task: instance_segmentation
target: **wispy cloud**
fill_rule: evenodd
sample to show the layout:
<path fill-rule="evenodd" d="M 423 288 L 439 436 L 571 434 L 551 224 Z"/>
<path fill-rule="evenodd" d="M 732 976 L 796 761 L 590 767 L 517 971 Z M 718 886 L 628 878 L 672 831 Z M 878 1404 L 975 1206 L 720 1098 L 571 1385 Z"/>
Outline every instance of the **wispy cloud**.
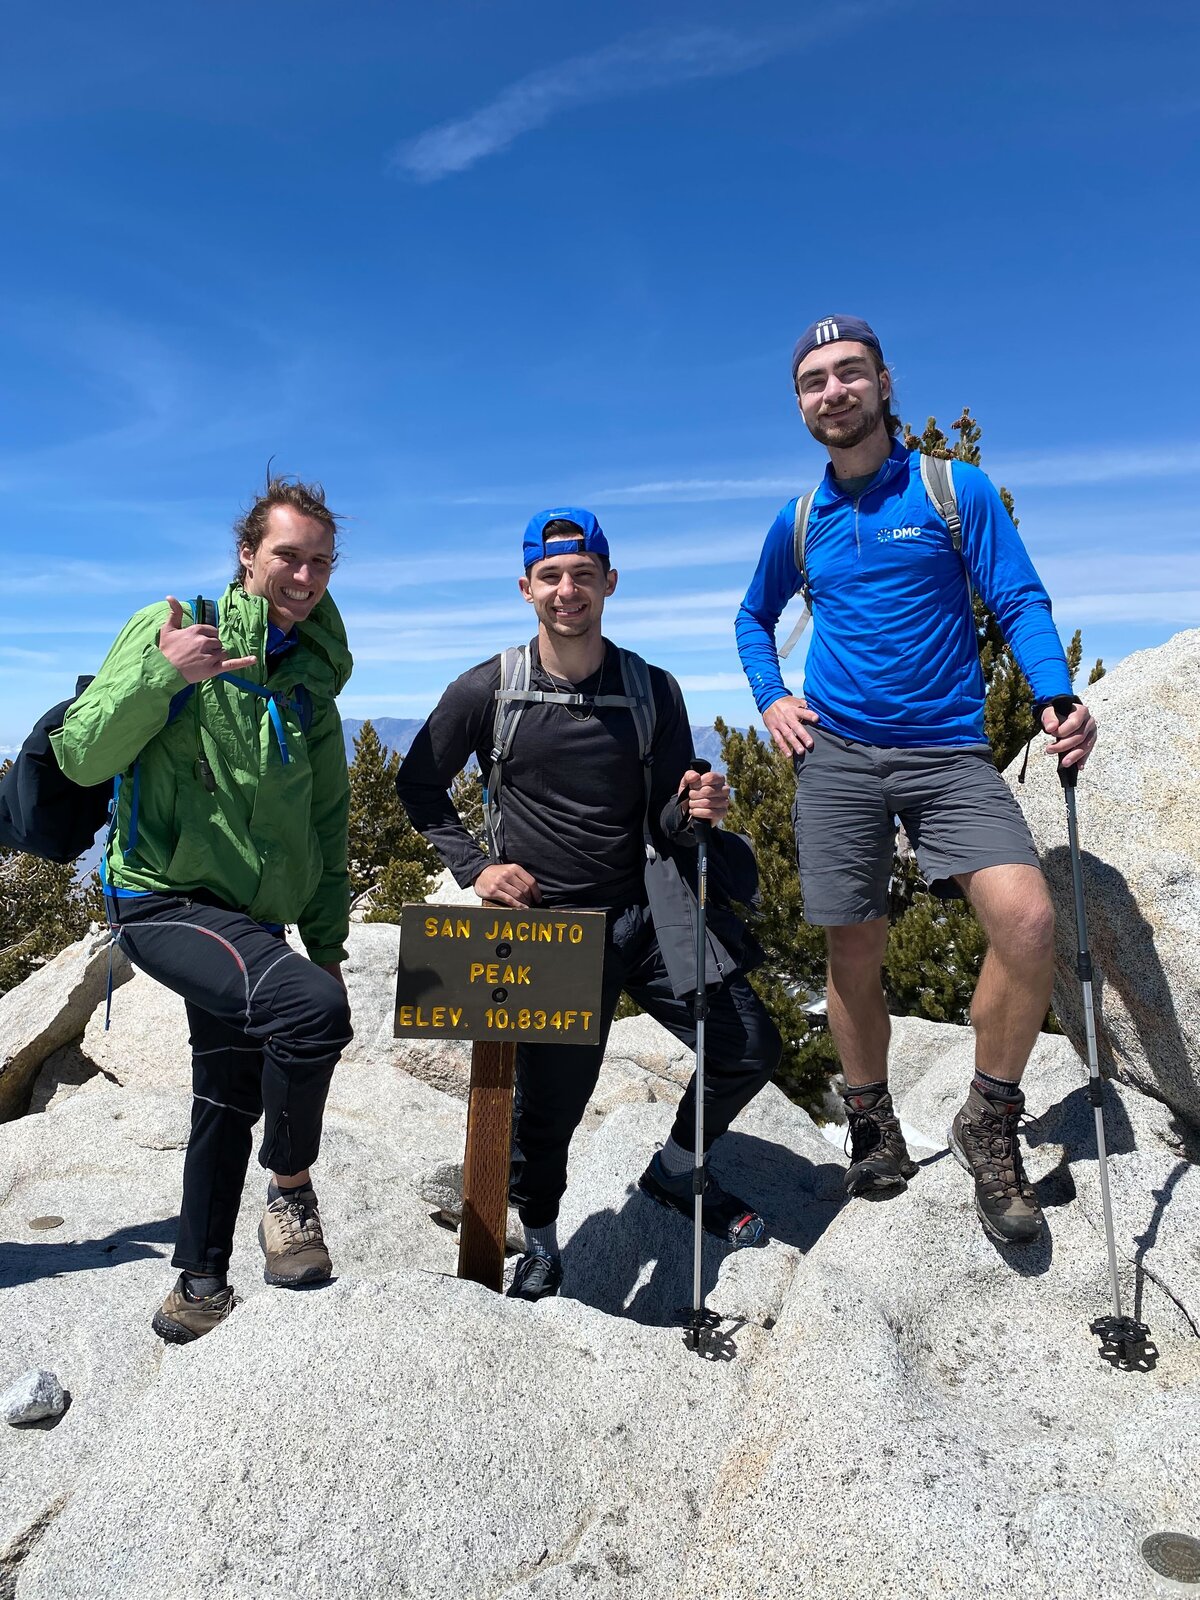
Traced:
<path fill-rule="evenodd" d="M 846 26 L 867 12 L 876 13 L 887 8 L 885 0 L 870 5 L 844 5 L 826 20 L 800 26 L 747 33 L 719 27 L 702 27 L 675 34 L 656 29 L 630 35 L 605 48 L 541 68 L 507 86 L 491 100 L 468 115 L 439 124 L 401 145 L 393 157 L 393 166 L 426 184 L 465 170 L 485 158 L 505 150 L 520 137 L 569 110 L 670 85 L 739 74 L 823 35 L 833 26 Z"/>
<path fill-rule="evenodd" d="M 1200 625 L 1200 589 L 1163 591 L 1098 593 L 1067 595 L 1054 599 L 1055 615 L 1061 626 L 1100 622 L 1145 623 L 1194 626 Z"/>
<path fill-rule="evenodd" d="M 1011 457 L 999 456 L 984 463 L 993 480 L 1020 487 L 1065 487 L 1095 485 L 1146 478 L 1188 475 L 1200 469 L 1200 441 L 1184 441 L 1161 445 L 1106 445 L 1083 451 L 1058 451 Z"/>

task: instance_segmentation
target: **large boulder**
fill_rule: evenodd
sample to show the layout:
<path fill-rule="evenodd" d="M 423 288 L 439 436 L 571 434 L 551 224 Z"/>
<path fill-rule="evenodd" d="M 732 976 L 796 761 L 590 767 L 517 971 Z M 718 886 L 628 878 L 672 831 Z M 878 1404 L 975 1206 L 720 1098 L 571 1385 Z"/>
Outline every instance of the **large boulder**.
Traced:
<path fill-rule="evenodd" d="M 88 1018 L 104 996 L 108 979 L 110 940 L 106 931 L 94 931 L 62 952 L 0 998 L 0 1122 L 22 1115 L 27 1108 L 33 1083 L 42 1065 L 54 1052 L 78 1039 Z M 122 984 L 131 976 L 128 963 L 118 950 L 113 952 L 113 986 Z"/>
<path fill-rule="evenodd" d="M 1077 785 L 1077 804 L 1091 947 L 1097 968 L 1098 1040 L 1102 1064 L 1124 1081 L 1167 1102 L 1196 1128 L 1200 1128 L 1200 839 L 1200 768 L 1196 761 L 1200 673 L 1200 629 L 1177 634 L 1166 645 L 1131 656 L 1085 693 L 1099 723 L 1100 739 Z M 1052 760 L 1030 758 L 1027 783 L 1017 784 L 1018 761 L 1005 773 L 1026 814 L 1041 854 L 1058 915 L 1055 1010 L 1072 1042 L 1084 1049 L 1084 1022 L 1076 961 L 1074 904 L 1063 795 Z"/>

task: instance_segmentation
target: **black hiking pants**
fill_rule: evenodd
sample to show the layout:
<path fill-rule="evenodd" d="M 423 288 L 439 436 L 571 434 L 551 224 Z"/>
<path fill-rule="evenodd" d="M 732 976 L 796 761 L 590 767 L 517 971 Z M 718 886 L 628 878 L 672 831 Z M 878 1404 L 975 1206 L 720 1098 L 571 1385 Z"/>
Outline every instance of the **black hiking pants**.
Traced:
<path fill-rule="evenodd" d="M 641 905 L 610 914 L 605 949 L 599 1040 L 596 1045 L 522 1044 L 517 1047 L 513 1142 L 510 1196 L 526 1226 L 546 1226 L 556 1218 L 566 1185 L 569 1143 L 597 1083 L 612 1018 L 622 991 L 690 1048 L 696 1043 L 692 996 L 674 997 L 647 906 Z M 706 1023 L 704 1129 L 706 1151 L 773 1074 L 783 1046 L 774 1023 L 744 976 L 738 974 L 718 989 L 710 989 Z M 695 1079 L 693 1075 L 678 1109 L 670 1134 L 682 1148 L 694 1149 Z"/>
<path fill-rule="evenodd" d="M 193 1100 L 190 1138 L 185 1159 L 180 1224 L 173 1265 L 198 1273 L 220 1275 L 226 1273 L 257 1120 L 265 1115 L 259 1162 L 266 1169 L 286 1176 L 308 1168 L 318 1155 L 324 1107 L 334 1067 L 352 1036 L 347 995 L 333 976 L 289 948 L 283 938 L 241 913 L 216 904 L 156 894 L 107 901 L 115 938 L 134 964 L 185 999 L 193 1054 Z"/>

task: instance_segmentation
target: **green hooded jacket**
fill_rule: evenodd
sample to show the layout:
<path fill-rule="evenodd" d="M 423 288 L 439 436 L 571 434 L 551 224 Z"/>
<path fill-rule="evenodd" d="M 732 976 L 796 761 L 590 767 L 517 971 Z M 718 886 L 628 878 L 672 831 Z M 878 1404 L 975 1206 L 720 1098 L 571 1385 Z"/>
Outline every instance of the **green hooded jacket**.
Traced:
<path fill-rule="evenodd" d="M 239 669 L 235 676 L 271 687 L 285 728 L 286 764 L 266 698 L 216 677 L 198 683 L 172 717 L 172 702 L 188 684 L 158 648 L 158 635 L 170 612 L 164 601 L 141 610 L 125 625 L 92 683 L 71 707 L 51 742 L 64 773 L 79 784 L 94 785 L 121 774 L 116 823 L 106 856 L 109 881 L 118 888 L 183 895 L 200 888 L 262 923 L 296 923 L 311 960 L 323 964 L 345 960 L 350 901 L 347 849 L 349 786 L 341 724 L 334 698 L 350 677 L 352 661 L 338 609 L 327 594 L 298 627 L 298 642 L 283 654 L 269 678 L 266 673 L 267 603 L 233 583 L 219 602 L 219 633 L 228 657 L 256 656 L 258 667 Z M 136 790 L 136 826 L 131 822 Z"/>

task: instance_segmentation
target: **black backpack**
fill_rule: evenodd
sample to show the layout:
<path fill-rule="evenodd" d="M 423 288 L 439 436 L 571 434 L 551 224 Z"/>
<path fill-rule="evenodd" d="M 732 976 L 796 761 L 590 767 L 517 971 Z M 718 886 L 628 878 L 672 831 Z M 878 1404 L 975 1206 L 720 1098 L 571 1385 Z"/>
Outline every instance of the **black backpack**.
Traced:
<path fill-rule="evenodd" d="M 0 781 L 0 846 L 61 863 L 71 862 L 89 848 L 108 815 L 113 786 L 109 780 L 93 786 L 81 786 L 64 775 L 51 746 L 49 734 L 61 728 L 69 708 L 93 680 L 89 674 L 78 678 L 74 695 L 45 713 L 31 730 L 13 764 Z"/>
<path fill-rule="evenodd" d="M 109 817 L 115 787 L 110 780 L 91 786 L 77 784 L 62 772 L 50 742 L 50 732 L 60 730 L 70 707 L 94 679 L 90 674 L 78 677 L 74 695 L 45 713 L 30 732 L 11 768 L 0 779 L 0 846 L 59 863 L 70 863 L 90 848 L 97 833 Z M 215 603 L 197 597 L 192 615 L 207 624 L 215 625 L 217 618 Z M 173 719 L 194 689 L 191 685 L 173 700 L 169 721 Z"/>

